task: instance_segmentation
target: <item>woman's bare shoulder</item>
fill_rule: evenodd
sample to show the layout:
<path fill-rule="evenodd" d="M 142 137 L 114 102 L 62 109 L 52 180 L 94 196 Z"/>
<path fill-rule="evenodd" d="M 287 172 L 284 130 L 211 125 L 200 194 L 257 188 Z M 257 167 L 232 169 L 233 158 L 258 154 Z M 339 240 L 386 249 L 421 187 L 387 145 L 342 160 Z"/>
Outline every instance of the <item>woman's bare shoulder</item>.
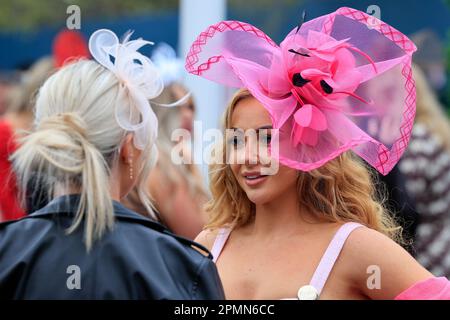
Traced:
<path fill-rule="evenodd" d="M 377 298 L 390 299 L 416 282 L 432 277 L 432 275 L 415 260 L 407 251 L 394 241 L 387 236 L 373 229 L 362 227 L 354 230 L 349 236 L 345 244 L 341 253 L 341 262 L 345 270 L 348 270 L 348 275 L 364 293 L 372 298 Z M 379 274 L 381 283 L 381 288 L 377 290 L 372 290 L 368 282 L 374 274 Z"/>
<path fill-rule="evenodd" d="M 210 228 L 202 230 L 199 235 L 195 238 L 195 242 L 197 242 L 201 244 L 209 250 L 211 251 L 212 248 L 218 233 L 220 229 L 219 228 L 209 229 Z"/>
<path fill-rule="evenodd" d="M 344 246 L 343 253 L 353 256 L 359 256 L 361 260 L 367 260 L 367 262 L 376 261 L 382 262 L 387 261 L 395 261 L 395 258 L 405 260 L 414 260 L 408 252 L 398 244 L 386 235 L 373 229 L 366 227 L 360 227 L 351 232 Z"/>

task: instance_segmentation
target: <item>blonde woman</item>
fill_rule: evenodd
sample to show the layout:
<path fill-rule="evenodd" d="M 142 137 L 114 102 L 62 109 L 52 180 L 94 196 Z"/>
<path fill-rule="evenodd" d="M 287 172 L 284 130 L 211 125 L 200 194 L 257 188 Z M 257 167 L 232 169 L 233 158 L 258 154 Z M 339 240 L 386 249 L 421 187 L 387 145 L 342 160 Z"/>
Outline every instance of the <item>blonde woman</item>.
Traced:
<path fill-rule="evenodd" d="M 148 216 L 153 214 L 145 187 L 145 180 L 156 156 L 155 144 L 157 121 L 147 100 L 157 97 L 162 89 L 162 83 L 150 60 L 136 51 L 148 42 L 141 40 L 129 41 L 129 36 L 120 44 L 115 34 L 108 30 L 98 30 L 90 37 L 89 48 L 96 61 L 81 60 L 64 67 L 49 78 L 39 91 L 36 103 L 35 129 L 22 140 L 12 159 L 22 188 L 27 186 L 32 173 L 36 173 L 53 200 L 45 207 L 20 221 L 0 224 L 0 297 L 11 299 L 219 299 L 224 296 L 213 262 L 193 249 L 199 245 L 173 235 L 157 223 L 125 208 L 118 202 L 136 185 L 140 185 L 139 194 L 148 211 Z"/>
<path fill-rule="evenodd" d="M 211 167 L 211 190 L 213 198 L 207 208 L 210 215 L 209 225 L 196 239 L 212 251 L 228 299 L 439 299 L 450 298 L 450 285 L 446 278 L 435 278 L 396 243 L 400 231 L 378 200 L 369 171 L 356 156 L 361 157 L 382 174 L 387 174 L 398 161 L 408 140 L 414 114 L 414 85 L 411 78 L 411 57 L 416 48 L 408 38 L 380 21 L 381 29 L 367 28 L 373 17 L 351 8 L 341 8 L 335 12 L 315 19 L 295 28 L 279 46 L 260 30 L 244 22 L 224 21 L 212 26 L 202 33 L 193 45 L 187 59 L 187 71 L 220 83 L 241 88 L 225 111 L 226 142 L 222 151 L 216 153 L 216 164 Z M 395 78 L 403 87 L 395 93 L 398 98 L 379 104 L 389 92 L 370 90 L 388 78 Z M 387 28 L 394 31 L 395 37 L 379 32 Z"/>
<path fill-rule="evenodd" d="M 402 247 L 395 243 L 398 238 L 399 230 L 377 199 L 369 171 L 352 153 L 345 153 L 316 170 L 306 173 L 281 165 L 277 174 L 265 176 L 260 175 L 263 166 L 259 163 L 252 165 L 248 155 L 244 164 L 234 164 L 211 168 L 211 190 L 213 198 L 208 207 L 211 217 L 207 228 L 195 239 L 212 251 L 228 299 L 278 299 L 299 297 L 303 299 L 320 295 L 320 299 L 392 299 L 419 281 L 428 279 L 433 276 L 415 261 Z M 257 100 L 244 90 L 235 96 L 225 113 L 225 128 L 236 128 L 243 130 L 272 127 L 269 114 Z M 227 143 L 234 149 L 247 148 L 246 154 L 250 153 L 250 142 L 245 143 L 239 138 L 234 138 Z M 381 278 L 381 288 L 370 286 L 370 276 L 378 274 Z M 270 140 L 270 133 L 260 139 Z"/>

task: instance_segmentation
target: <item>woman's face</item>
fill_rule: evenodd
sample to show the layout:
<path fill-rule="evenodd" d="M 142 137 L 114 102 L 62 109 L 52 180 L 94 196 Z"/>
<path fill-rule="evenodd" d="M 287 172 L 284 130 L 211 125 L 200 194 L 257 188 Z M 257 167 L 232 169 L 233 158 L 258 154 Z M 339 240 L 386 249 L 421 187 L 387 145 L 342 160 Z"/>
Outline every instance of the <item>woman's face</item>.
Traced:
<path fill-rule="evenodd" d="M 185 104 L 178 107 L 180 119 L 180 128 L 187 130 L 190 132 L 194 131 L 193 130 L 194 112 L 194 107 L 193 102 L 190 98 L 189 101 Z M 174 95 L 176 99 L 177 100 L 181 99 L 188 93 L 180 86 L 173 86 L 172 89 Z"/>
<path fill-rule="evenodd" d="M 271 137 L 272 122 L 269 114 L 263 106 L 254 97 L 249 97 L 241 100 L 237 103 L 232 114 L 231 121 L 231 127 L 236 134 L 226 142 L 230 158 L 239 157 L 243 160 L 238 163 L 231 163 L 230 166 L 234 176 L 246 194 L 250 201 L 256 204 L 263 204 L 274 201 L 287 192 L 295 190 L 298 174 L 297 170 L 281 165 L 275 167 L 279 170 L 269 170 L 275 166 L 268 164 L 268 155 L 266 146 L 270 143 Z"/>
<path fill-rule="evenodd" d="M 191 104 L 187 104 L 179 107 L 180 109 L 180 123 L 181 121 L 180 127 L 189 131 L 190 132 L 194 131 L 193 130 L 194 110 Z"/>

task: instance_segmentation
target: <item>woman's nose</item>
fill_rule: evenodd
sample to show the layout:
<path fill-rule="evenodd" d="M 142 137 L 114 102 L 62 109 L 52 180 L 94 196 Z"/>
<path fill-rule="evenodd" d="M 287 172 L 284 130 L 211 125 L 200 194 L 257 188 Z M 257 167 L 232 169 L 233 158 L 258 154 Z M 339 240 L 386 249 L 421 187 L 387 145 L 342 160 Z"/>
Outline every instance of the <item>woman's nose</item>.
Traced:
<path fill-rule="evenodd" d="M 249 133 L 251 134 L 246 134 L 245 151 L 245 164 L 249 165 L 253 165 L 258 164 L 259 157 L 258 154 L 258 140 L 256 136 L 256 132 L 255 134 Z"/>

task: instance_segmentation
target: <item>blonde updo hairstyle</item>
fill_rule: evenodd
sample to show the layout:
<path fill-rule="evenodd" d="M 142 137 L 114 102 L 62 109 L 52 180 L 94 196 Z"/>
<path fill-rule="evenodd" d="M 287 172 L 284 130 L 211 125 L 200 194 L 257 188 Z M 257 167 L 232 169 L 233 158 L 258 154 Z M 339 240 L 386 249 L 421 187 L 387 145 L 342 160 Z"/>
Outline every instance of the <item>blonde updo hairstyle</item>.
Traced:
<path fill-rule="evenodd" d="M 133 108 L 135 103 L 131 97 L 127 88 L 113 73 L 96 62 L 88 60 L 81 60 L 64 67 L 50 77 L 39 90 L 36 101 L 34 130 L 20 140 L 20 146 L 11 159 L 25 200 L 26 189 L 45 188 L 50 198 L 55 198 L 55 190 L 78 190 L 81 196 L 79 206 L 73 223 L 67 232 L 71 233 L 84 221 L 85 241 L 88 251 L 92 246 L 93 242 L 104 234 L 106 230 L 112 229 L 114 222 L 113 205 L 109 190 L 111 169 L 117 161 L 120 149 L 125 137 L 129 133 L 118 125 L 115 115 L 115 109 L 127 106 Z M 157 155 L 154 146 L 154 141 L 150 141 L 141 153 L 142 158 L 140 172 L 136 173 L 139 196 L 149 215 L 154 217 L 149 197 L 146 191 L 145 181 Z M 40 186 L 30 187 L 30 181 L 37 181 Z"/>

